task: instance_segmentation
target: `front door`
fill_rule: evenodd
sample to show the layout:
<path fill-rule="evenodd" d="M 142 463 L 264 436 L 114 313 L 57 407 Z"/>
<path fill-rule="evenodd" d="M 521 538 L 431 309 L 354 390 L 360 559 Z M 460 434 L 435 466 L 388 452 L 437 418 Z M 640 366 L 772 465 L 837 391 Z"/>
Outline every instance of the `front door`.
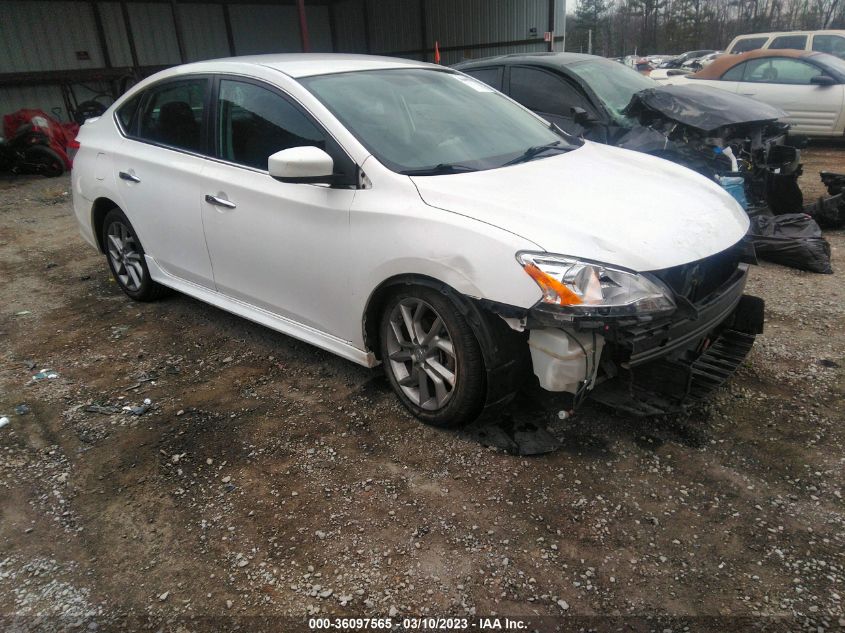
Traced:
<path fill-rule="evenodd" d="M 573 108 L 582 108 L 593 120 L 598 121 L 599 117 L 592 104 L 579 88 L 562 77 L 549 71 L 530 67 L 512 66 L 509 71 L 508 92 L 510 97 L 575 136 L 580 136 L 585 132 L 585 128 L 574 120 Z"/>
<path fill-rule="evenodd" d="M 298 146 L 317 146 L 336 156 L 334 143 L 322 129 L 294 103 L 276 89 L 258 82 L 221 78 L 219 83 L 214 131 L 217 160 L 210 161 L 203 173 L 202 194 L 202 215 L 217 288 L 223 294 L 324 332 L 337 333 L 348 317 L 344 318 L 349 284 L 349 215 L 355 190 L 318 184 L 283 183 L 274 179 L 267 173 L 268 157 L 277 151 Z"/>
<path fill-rule="evenodd" d="M 811 84 L 811 78 L 825 73 L 820 68 L 798 59 L 777 57 L 751 60 L 746 63 L 742 81 L 738 83 L 738 93 L 781 108 L 788 113 L 788 121 L 792 127 L 791 132 L 812 135 L 832 135 L 842 110 L 845 87 L 839 84 L 826 86 Z"/>

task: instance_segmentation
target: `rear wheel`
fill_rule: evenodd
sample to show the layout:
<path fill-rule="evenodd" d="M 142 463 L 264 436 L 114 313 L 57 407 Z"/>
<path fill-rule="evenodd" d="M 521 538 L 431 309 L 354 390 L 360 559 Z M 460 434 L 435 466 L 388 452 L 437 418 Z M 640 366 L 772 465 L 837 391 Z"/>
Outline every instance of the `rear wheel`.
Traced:
<path fill-rule="evenodd" d="M 448 298 L 429 288 L 413 287 L 396 293 L 387 302 L 382 315 L 380 331 L 381 352 L 386 372 L 394 390 L 405 407 L 418 418 L 429 424 L 444 427 L 460 426 L 474 419 L 482 408 L 486 395 L 484 381 L 485 369 L 480 346 L 467 322 Z"/>
<path fill-rule="evenodd" d="M 102 240 L 105 248 L 107 260 L 114 279 L 125 293 L 132 299 L 143 302 L 155 300 L 167 294 L 167 289 L 151 279 L 145 259 L 143 248 L 125 214 L 119 209 L 115 208 L 108 212 L 104 219 Z"/>

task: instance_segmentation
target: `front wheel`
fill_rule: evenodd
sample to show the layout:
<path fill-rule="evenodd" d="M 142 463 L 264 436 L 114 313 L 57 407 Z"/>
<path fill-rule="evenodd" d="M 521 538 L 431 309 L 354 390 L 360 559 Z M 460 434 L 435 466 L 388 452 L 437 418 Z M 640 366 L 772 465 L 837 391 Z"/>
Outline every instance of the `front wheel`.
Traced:
<path fill-rule="evenodd" d="M 482 409 L 485 399 L 485 367 L 479 344 L 466 320 L 447 297 L 429 288 L 413 287 L 395 293 L 387 302 L 383 311 L 380 326 L 381 353 L 387 375 L 394 390 L 403 404 L 411 413 L 424 422 L 438 427 L 458 427 L 474 419 Z"/>

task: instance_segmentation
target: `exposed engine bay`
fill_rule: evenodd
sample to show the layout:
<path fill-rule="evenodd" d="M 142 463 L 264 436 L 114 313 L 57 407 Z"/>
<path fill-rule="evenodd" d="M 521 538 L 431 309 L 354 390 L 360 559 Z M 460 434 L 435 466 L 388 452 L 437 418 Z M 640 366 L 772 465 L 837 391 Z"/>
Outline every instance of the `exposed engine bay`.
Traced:
<path fill-rule="evenodd" d="M 659 156 L 686 166 L 710 178 L 721 182 L 749 212 L 767 207 L 775 214 L 795 212 L 803 207 L 803 197 L 797 181 L 801 173 L 800 148 L 787 144 L 789 125 L 778 121 L 786 114 L 777 108 L 723 91 L 707 90 L 699 86 L 671 85 L 642 91 L 634 95 L 624 113 L 640 125 L 629 129 L 623 129 L 609 142 L 617 146 Z M 724 183 L 723 178 L 742 178 L 732 183 Z M 729 184 L 741 184 L 740 190 L 732 190 Z"/>

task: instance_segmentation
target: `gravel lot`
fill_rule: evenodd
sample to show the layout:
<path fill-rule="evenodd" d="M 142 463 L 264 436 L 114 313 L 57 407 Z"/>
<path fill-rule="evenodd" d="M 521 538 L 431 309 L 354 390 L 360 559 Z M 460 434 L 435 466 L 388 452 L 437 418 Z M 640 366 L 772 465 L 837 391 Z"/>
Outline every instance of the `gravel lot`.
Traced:
<path fill-rule="evenodd" d="M 307 630 L 307 616 L 417 616 L 522 617 L 538 630 L 839 630 L 845 627 L 845 458 L 843 421 L 845 398 L 845 232 L 829 232 L 835 275 L 814 275 L 763 263 L 751 273 L 750 292 L 767 300 L 767 328 L 746 364 L 706 409 L 684 420 L 632 420 L 587 405 L 574 420 L 552 428 L 564 448 L 541 457 L 517 458 L 484 446 L 467 434 L 426 428 L 400 410 L 382 376 L 178 294 L 156 304 L 132 304 L 109 278 L 105 261 L 80 240 L 71 213 L 67 179 L 0 179 L 0 413 L 11 420 L 0 432 L 0 629 L 117 630 L 150 626 L 152 630 Z M 818 169 L 845 171 L 845 148 L 829 146 L 805 151 L 805 194 L 819 195 Z M 55 378 L 33 379 L 42 369 Z"/>

